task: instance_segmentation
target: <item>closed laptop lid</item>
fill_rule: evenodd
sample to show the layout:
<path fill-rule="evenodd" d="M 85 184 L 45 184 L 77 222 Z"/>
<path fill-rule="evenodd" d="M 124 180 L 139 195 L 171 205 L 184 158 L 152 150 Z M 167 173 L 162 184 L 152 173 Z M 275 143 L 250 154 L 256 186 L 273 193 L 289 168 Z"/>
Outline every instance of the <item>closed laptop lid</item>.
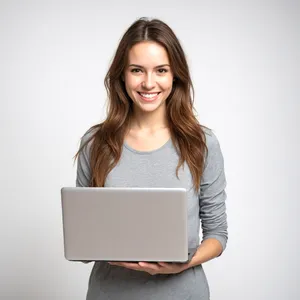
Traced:
<path fill-rule="evenodd" d="M 187 211 L 187 199 L 186 190 L 182 188 L 101 188 L 79 187 L 65 187 L 61 189 L 63 220 L 64 246 L 66 260 L 139 261 L 150 261 L 183 262 L 188 260 Z"/>

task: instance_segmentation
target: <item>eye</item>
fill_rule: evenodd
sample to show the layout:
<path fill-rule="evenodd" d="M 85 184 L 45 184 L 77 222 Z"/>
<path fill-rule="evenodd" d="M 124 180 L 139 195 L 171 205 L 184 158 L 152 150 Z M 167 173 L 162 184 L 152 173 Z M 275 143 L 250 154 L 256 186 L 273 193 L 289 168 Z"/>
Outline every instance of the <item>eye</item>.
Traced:
<path fill-rule="evenodd" d="M 158 68 L 158 72 L 161 74 L 168 72 L 168 70 L 164 68 L 160 68 L 159 70 Z"/>
<path fill-rule="evenodd" d="M 142 70 L 138 68 L 134 68 L 130 70 L 132 71 L 130 72 L 135 73 L 137 73 Z"/>

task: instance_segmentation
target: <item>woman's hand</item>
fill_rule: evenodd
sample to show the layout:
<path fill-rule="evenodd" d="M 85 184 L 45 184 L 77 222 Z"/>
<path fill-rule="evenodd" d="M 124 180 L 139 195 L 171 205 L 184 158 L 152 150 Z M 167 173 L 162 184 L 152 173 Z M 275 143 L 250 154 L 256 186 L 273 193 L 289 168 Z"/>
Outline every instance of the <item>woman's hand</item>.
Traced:
<path fill-rule="evenodd" d="M 141 271 L 146 272 L 152 275 L 161 274 L 176 274 L 188 269 L 188 263 L 170 263 L 160 262 L 156 263 L 140 262 L 136 263 L 120 262 L 109 262 L 110 265 L 114 265 L 119 266 L 138 271 Z"/>

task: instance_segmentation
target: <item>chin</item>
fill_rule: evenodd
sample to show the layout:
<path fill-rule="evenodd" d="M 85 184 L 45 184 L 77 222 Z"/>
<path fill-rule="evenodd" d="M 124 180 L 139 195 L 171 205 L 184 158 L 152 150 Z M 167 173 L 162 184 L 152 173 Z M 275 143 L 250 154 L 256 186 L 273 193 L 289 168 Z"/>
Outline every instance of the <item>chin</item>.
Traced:
<path fill-rule="evenodd" d="M 158 104 L 156 103 L 150 104 L 150 103 L 148 104 L 140 103 L 137 105 L 139 110 L 143 111 L 144 112 L 153 112 L 160 109 L 164 109 L 163 108 L 165 104 L 165 102 L 162 102 Z"/>

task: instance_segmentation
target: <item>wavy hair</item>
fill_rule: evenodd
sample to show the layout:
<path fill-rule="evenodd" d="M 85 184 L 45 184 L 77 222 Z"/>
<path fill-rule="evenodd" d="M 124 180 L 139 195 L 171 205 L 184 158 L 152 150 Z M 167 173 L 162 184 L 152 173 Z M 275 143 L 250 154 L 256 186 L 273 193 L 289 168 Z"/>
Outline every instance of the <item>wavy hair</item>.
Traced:
<path fill-rule="evenodd" d="M 164 47 L 169 57 L 171 70 L 173 71 L 175 82 L 174 80 L 172 90 L 166 101 L 168 124 L 172 141 L 179 156 L 179 159 L 176 171 L 177 178 L 179 169 L 186 162 L 189 167 L 192 176 L 194 189 L 198 191 L 200 186 L 200 182 L 204 167 L 205 156 L 207 150 L 204 132 L 195 115 L 193 106 L 194 91 L 186 58 L 183 50 L 178 39 L 170 27 L 160 20 L 154 19 L 140 18 L 133 23 L 127 30 L 121 39 L 111 64 L 105 78 L 104 83 L 108 97 L 107 116 L 105 120 L 99 124 L 95 125 L 90 128 L 93 132 L 92 136 L 81 146 L 75 156 L 75 160 L 84 147 L 92 140 L 90 154 L 91 179 L 90 184 L 91 187 L 103 187 L 107 176 L 112 169 L 116 166 L 121 156 L 124 138 L 129 128 L 129 124 L 133 111 L 133 102 L 126 92 L 125 85 L 122 79 L 127 62 L 129 50 L 137 43 L 148 41 L 156 42 Z"/>

